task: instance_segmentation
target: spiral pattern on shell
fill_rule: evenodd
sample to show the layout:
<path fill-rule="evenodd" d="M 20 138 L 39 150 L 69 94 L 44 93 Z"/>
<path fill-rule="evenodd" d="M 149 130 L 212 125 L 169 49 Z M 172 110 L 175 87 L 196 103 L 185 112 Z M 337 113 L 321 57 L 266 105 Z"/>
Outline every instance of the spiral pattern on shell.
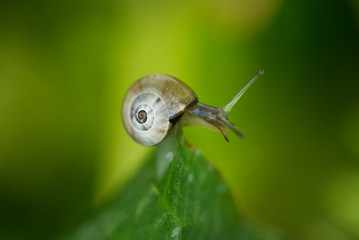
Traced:
<path fill-rule="evenodd" d="M 172 127 L 174 120 L 182 114 L 186 108 L 197 102 L 197 98 L 193 91 L 184 83 L 170 76 L 159 74 L 153 74 L 144 77 L 137 81 L 129 90 L 125 98 L 122 111 L 122 117 L 126 130 L 135 141 L 145 146 L 151 146 L 160 143 L 168 134 Z"/>

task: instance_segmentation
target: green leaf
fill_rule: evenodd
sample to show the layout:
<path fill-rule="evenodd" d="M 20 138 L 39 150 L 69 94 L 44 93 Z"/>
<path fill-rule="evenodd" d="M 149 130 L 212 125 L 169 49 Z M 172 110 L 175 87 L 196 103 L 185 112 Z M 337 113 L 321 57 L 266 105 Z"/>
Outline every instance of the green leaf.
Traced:
<path fill-rule="evenodd" d="M 228 188 L 224 183 L 216 170 L 204 158 L 201 152 L 189 146 L 182 137 L 173 136 L 160 145 L 156 156 L 152 156 L 134 178 L 115 199 L 113 203 L 101 211 L 77 230 L 73 235 L 66 239 L 76 240 L 145 239 L 229 239 L 278 239 L 272 235 L 259 230 L 238 217 Z"/>

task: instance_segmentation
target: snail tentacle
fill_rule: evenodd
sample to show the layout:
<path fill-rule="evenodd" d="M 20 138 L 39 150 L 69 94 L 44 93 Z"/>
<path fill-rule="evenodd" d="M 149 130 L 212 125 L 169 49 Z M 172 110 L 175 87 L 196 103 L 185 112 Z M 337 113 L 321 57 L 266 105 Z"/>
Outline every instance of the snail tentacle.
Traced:
<path fill-rule="evenodd" d="M 235 127 L 235 125 L 228 120 L 228 114 L 236 103 L 246 91 L 264 72 L 261 70 L 230 100 L 227 104 L 220 108 L 218 108 L 200 103 L 199 102 L 193 106 L 187 109 L 188 114 L 184 115 L 184 119 L 182 122 L 184 126 L 193 125 L 200 125 L 204 127 L 212 130 L 216 130 L 221 132 L 227 142 L 229 142 L 227 135 L 228 128 L 235 132 L 240 138 L 245 135 Z M 202 119 L 203 121 L 198 120 Z"/>
<path fill-rule="evenodd" d="M 223 109 L 215 107 L 200 103 L 197 104 L 186 110 L 187 114 L 182 117 L 183 118 L 182 122 L 184 126 L 195 125 L 199 125 L 208 129 L 221 132 L 227 142 L 229 142 L 227 135 L 228 128 L 236 133 L 239 137 L 243 137 L 243 133 L 238 130 L 228 119 L 227 114 Z"/>
<path fill-rule="evenodd" d="M 222 108 L 227 114 L 230 112 L 233 107 L 241 97 L 248 89 L 260 76 L 264 74 L 264 72 L 265 71 L 261 70 L 243 87 L 226 105 L 225 104 Z"/>

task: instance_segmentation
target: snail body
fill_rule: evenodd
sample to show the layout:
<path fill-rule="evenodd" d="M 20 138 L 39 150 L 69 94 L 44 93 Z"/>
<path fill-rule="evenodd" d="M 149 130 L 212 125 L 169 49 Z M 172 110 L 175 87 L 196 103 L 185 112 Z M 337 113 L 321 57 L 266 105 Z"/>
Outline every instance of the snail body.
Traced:
<path fill-rule="evenodd" d="M 174 124 L 181 124 L 182 126 L 195 125 L 200 125 L 213 130 L 219 130 L 228 142 L 226 133 L 229 128 L 241 136 L 241 132 L 237 130 L 233 124 L 228 121 L 227 115 L 233 106 L 244 92 L 255 80 L 263 72 L 259 72 L 228 104 L 221 108 L 217 108 L 203 104 L 198 102 L 198 98 L 188 85 L 173 77 L 162 74 L 153 74 L 143 77 L 133 84 L 126 94 L 122 110 L 122 118 L 127 132 L 138 143 L 145 146 L 152 146 L 161 142 L 170 132 Z"/>

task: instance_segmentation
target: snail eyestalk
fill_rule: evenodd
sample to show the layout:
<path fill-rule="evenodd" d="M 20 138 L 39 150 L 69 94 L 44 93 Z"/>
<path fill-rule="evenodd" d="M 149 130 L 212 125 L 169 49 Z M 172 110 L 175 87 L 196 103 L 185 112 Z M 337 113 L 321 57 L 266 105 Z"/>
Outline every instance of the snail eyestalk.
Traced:
<path fill-rule="evenodd" d="M 254 83 L 256 79 L 264 73 L 261 69 L 236 95 L 233 99 L 232 99 L 224 106 L 220 108 L 213 107 L 208 105 L 204 104 L 198 102 L 189 108 L 184 113 L 181 119 L 182 126 L 196 125 L 200 125 L 208 129 L 217 131 L 221 132 L 227 142 L 229 142 L 227 135 L 228 128 L 235 132 L 239 137 L 243 137 L 243 133 L 238 130 L 233 123 L 228 120 L 228 114 L 232 108 L 248 88 Z"/>
<path fill-rule="evenodd" d="M 233 107 L 241 97 L 247 90 L 260 76 L 264 74 L 264 72 L 265 71 L 261 70 L 243 87 L 226 105 L 225 104 L 222 108 L 222 110 L 228 114 L 231 110 Z"/>

